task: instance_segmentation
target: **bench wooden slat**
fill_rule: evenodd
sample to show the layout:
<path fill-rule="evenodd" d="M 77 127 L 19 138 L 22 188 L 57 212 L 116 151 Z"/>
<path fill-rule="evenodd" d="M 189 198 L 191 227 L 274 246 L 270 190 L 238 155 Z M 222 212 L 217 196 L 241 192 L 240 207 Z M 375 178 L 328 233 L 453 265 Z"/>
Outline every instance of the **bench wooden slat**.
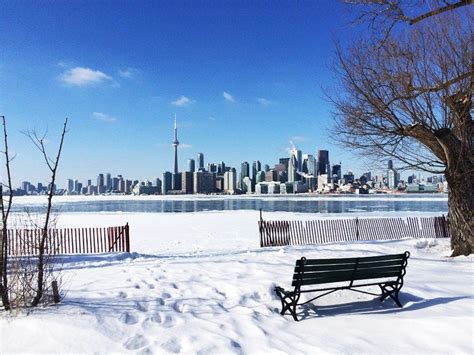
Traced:
<path fill-rule="evenodd" d="M 296 263 L 297 266 L 303 265 L 308 266 L 312 265 L 345 264 L 355 263 L 357 261 L 360 263 L 368 262 L 369 263 L 378 261 L 393 260 L 401 260 L 405 258 L 404 254 L 395 254 L 393 255 L 374 256 L 368 257 L 352 258 L 330 259 L 308 259 L 304 261 L 300 260 L 297 260 Z"/>
<path fill-rule="evenodd" d="M 346 282 L 369 279 L 381 279 L 392 278 L 400 276 L 400 272 L 398 271 L 396 272 L 374 273 L 375 272 L 367 273 L 360 273 L 353 276 L 349 273 L 345 274 L 347 275 L 342 274 L 339 276 L 334 276 L 330 278 L 314 278 L 306 279 L 299 281 L 293 281 L 292 286 L 302 285 L 300 286 L 309 285 L 324 284 L 329 283 Z"/>
<path fill-rule="evenodd" d="M 389 267 L 374 269 L 349 270 L 337 271 L 312 272 L 300 274 L 293 274 L 293 281 L 299 280 L 314 279 L 331 279 L 334 277 L 338 277 L 343 276 L 347 277 L 348 281 L 352 280 L 353 276 L 362 275 L 374 274 L 393 273 L 400 273 L 402 269 L 400 265 L 396 267 Z"/>
<path fill-rule="evenodd" d="M 350 270 L 354 269 L 355 263 L 346 263 L 344 264 L 336 264 L 320 265 L 304 266 L 306 267 L 299 266 L 295 266 L 294 272 L 295 274 L 302 271 L 307 272 L 339 270 Z M 370 262 L 358 263 L 358 269 L 365 269 L 385 267 L 396 266 L 400 266 L 402 260 L 398 259 L 393 260 Z"/>

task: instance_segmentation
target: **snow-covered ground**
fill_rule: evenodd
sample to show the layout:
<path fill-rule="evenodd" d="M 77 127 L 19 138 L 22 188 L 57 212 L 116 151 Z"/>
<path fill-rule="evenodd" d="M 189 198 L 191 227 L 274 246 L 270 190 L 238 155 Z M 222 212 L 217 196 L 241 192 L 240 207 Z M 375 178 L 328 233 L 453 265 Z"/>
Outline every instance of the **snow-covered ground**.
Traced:
<path fill-rule="evenodd" d="M 100 226 L 130 224 L 132 253 L 64 257 L 63 268 L 65 299 L 57 306 L 36 310 L 28 315 L 0 316 L 0 353 L 19 352 L 61 352 L 98 353 L 121 352 L 146 353 L 241 353 L 250 354 L 289 353 L 293 354 L 336 353 L 428 353 L 430 354 L 474 353 L 474 285 L 472 257 L 449 258 L 449 240 L 411 240 L 330 244 L 326 245 L 260 249 L 257 225 L 258 213 L 254 211 L 229 211 L 192 213 L 161 213 L 61 214 L 59 223 L 64 226 Z M 398 308 L 390 299 L 382 303 L 375 297 L 349 291 L 336 292 L 314 302 L 312 306 L 301 308 L 300 323 L 279 314 L 280 302 L 272 291 L 276 284 L 289 288 L 295 260 L 304 255 L 309 258 L 344 257 L 400 253 L 406 250 L 411 253 L 401 297 L 404 308 Z M 312 215 L 285 213 L 265 213 L 267 219 L 308 219 Z"/>

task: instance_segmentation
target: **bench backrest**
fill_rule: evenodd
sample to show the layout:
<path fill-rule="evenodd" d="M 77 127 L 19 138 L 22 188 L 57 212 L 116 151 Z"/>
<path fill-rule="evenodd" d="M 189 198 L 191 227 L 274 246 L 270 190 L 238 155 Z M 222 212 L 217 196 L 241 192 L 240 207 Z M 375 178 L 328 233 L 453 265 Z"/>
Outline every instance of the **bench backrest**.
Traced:
<path fill-rule="evenodd" d="M 396 278 L 403 277 L 410 253 L 408 251 L 402 254 L 338 259 L 310 259 L 302 258 L 296 262 L 293 278 L 292 286 L 298 287 L 306 285 L 314 285 L 319 284 L 350 281 L 351 282 L 358 280 L 386 278 Z"/>

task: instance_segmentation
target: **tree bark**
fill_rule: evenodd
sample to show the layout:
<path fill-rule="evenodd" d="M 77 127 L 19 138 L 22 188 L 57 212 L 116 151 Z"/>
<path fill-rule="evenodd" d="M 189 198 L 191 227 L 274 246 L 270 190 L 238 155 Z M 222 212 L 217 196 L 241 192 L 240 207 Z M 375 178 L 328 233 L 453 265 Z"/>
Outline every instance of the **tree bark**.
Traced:
<path fill-rule="evenodd" d="M 474 199 L 474 187 L 472 182 L 462 176 L 463 174 L 458 171 L 446 173 L 446 178 L 449 186 L 448 207 L 448 217 L 451 239 L 452 256 L 467 255 L 471 254 L 474 250 L 474 221 L 473 217 Z"/>

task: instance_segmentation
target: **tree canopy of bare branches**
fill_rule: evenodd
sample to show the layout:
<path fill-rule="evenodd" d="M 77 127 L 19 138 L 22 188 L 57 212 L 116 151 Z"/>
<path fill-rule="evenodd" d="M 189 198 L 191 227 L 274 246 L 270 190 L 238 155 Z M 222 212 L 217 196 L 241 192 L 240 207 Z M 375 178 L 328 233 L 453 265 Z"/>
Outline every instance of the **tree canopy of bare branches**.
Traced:
<path fill-rule="evenodd" d="M 337 45 L 335 69 L 340 80 L 342 94 L 331 96 L 335 109 L 335 138 L 350 148 L 357 150 L 372 158 L 396 158 L 405 167 L 435 173 L 444 173 L 450 187 L 449 202 L 449 215 L 451 224 L 453 255 L 469 254 L 473 251 L 474 164 L 472 136 L 474 128 L 471 114 L 474 77 L 473 49 L 474 21 L 472 1 L 417 1 L 418 7 L 413 7 L 413 2 L 398 0 L 358 1 L 361 11 L 357 21 L 367 21 L 375 32 L 348 46 Z"/>

